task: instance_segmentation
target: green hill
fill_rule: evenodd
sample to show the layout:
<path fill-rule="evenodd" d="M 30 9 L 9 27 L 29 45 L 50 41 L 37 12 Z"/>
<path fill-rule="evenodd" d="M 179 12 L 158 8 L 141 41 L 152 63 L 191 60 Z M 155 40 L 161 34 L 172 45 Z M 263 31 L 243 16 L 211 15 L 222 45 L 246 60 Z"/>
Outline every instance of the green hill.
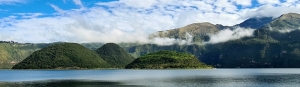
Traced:
<path fill-rule="evenodd" d="M 24 60 L 14 66 L 13 65 L 13 69 L 46 69 L 65 68 L 105 68 L 109 67 L 109 64 L 106 62 L 95 52 L 86 48 L 85 47 L 75 43 L 59 43 L 47 47 L 33 53 Z"/>
<path fill-rule="evenodd" d="M 125 68 L 130 69 L 158 69 L 175 68 L 211 68 L 211 67 L 201 62 L 193 55 L 186 53 L 177 52 L 173 51 L 160 51 L 158 52 L 150 53 L 143 56 L 139 58 L 138 58 L 131 63 L 126 66 Z"/>
<path fill-rule="evenodd" d="M 17 63 L 21 61 L 27 57 L 34 52 L 49 45 L 50 44 L 34 44 L 24 43 L 8 42 L 1 41 L 0 44 L 0 69 L 9 69 L 15 65 Z"/>
<path fill-rule="evenodd" d="M 122 48 L 118 45 L 114 43 L 108 43 L 104 45 L 97 49 L 96 51 L 102 58 L 113 66 L 113 67 L 118 68 L 123 68 L 128 64 L 132 62 L 135 58 L 129 54 Z"/>

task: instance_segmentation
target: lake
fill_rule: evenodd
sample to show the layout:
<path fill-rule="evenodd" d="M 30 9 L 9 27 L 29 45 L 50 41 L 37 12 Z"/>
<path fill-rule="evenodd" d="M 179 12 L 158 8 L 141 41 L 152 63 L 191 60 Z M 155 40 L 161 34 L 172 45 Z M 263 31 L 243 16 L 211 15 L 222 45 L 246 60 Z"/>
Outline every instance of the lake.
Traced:
<path fill-rule="evenodd" d="M 174 87 L 182 87 L 186 86 L 191 87 L 296 87 L 300 86 L 300 69 L 197 69 L 175 70 L 130 70 L 123 69 L 119 70 L 0 70 L 0 87 L 7 86 L 29 86 L 33 87 L 46 86 L 70 86 L 85 87 L 92 86 L 90 87 L 105 86 L 110 86 L 114 87 L 123 86 L 135 86 Z"/>

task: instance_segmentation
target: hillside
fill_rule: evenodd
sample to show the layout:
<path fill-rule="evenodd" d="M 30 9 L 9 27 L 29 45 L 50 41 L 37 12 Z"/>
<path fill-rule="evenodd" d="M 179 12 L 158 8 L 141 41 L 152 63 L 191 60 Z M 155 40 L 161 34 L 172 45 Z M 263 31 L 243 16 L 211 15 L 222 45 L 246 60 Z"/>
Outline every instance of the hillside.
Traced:
<path fill-rule="evenodd" d="M 266 29 L 280 31 L 284 31 L 292 29 L 300 29 L 300 14 L 294 13 L 287 13 L 289 14 L 284 14 L 274 20 L 270 23 L 266 25 L 263 27 L 262 28 L 262 29 Z"/>
<path fill-rule="evenodd" d="M 202 54 L 204 55 L 199 56 L 200 60 L 208 64 L 214 65 L 215 67 L 230 68 L 235 68 L 239 67 L 244 68 L 299 68 L 300 66 L 299 61 L 300 63 L 300 51 L 299 53 L 300 45 L 300 31 L 298 27 L 300 27 L 299 23 L 300 14 L 290 13 L 288 14 L 284 14 L 278 18 L 269 23 L 262 28 L 255 31 L 254 33 L 254 37 L 250 37 L 237 40 L 230 41 L 223 43 L 208 45 L 205 47 L 210 50 Z"/>
<path fill-rule="evenodd" d="M 193 38 L 192 38 L 194 42 L 202 42 L 207 40 L 208 38 L 206 37 L 210 34 L 214 34 L 221 30 L 225 28 L 229 28 L 227 26 L 217 25 L 216 25 L 206 22 L 202 23 L 194 23 L 181 28 L 174 29 L 163 31 L 158 32 L 154 34 L 153 34 L 151 38 L 158 37 L 165 37 L 179 39 L 188 39 L 190 34 L 190 36 L 193 36 Z"/>
<path fill-rule="evenodd" d="M 245 68 L 299 68 L 300 66 L 299 61 L 300 63 L 300 40 L 298 39 L 300 36 L 300 31 L 296 30 L 289 33 L 281 33 L 274 31 L 265 31 L 269 33 L 267 34 L 269 35 L 264 35 L 265 37 L 258 36 L 250 38 L 246 38 L 238 40 L 231 41 L 224 43 L 215 44 L 206 46 L 206 48 L 210 50 L 202 54 L 204 55 L 199 56 L 200 60 L 208 64 L 214 65 L 215 67 L 226 68 L 238 68 L 236 67 Z M 277 37 L 280 36 L 280 38 Z"/>
<path fill-rule="evenodd" d="M 37 51 L 33 53 L 24 60 L 14 66 L 13 65 L 13 69 L 46 69 L 65 68 L 104 68 L 109 67 L 109 64 L 102 59 L 97 53 L 82 46 L 78 44 L 74 43 L 59 43 L 47 47 Z"/>
<path fill-rule="evenodd" d="M 262 17 L 260 18 L 250 18 L 241 23 L 236 25 L 236 26 L 246 28 L 259 29 L 266 25 L 267 24 L 271 22 L 272 22 L 273 18 L 274 17 Z"/>
<path fill-rule="evenodd" d="M 211 68 L 211 67 L 201 62 L 193 55 L 187 53 L 183 53 L 172 51 L 160 51 L 158 52 L 150 53 L 138 58 L 131 63 L 126 66 L 125 68 L 130 69 L 160 69 L 177 68 Z"/>
<path fill-rule="evenodd" d="M 161 46 L 148 44 L 144 45 L 135 46 L 128 49 L 128 53 L 129 52 L 133 54 L 142 56 L 147 53 L 154 52 L 162 50 L 169 50 L 185 52 L 192 53 L 203 62 L 218 68 L 272 68 L 270 67 L 277 68 L 299 68 L 300 66 L 299 61 L 300 63 L 300 53 L 299 49 L 300 45 L 300 30 L 296 27 L 300 27 L 298 23 L 300 21 L 298 18 L 299 14 L 289 13 L 290 14 L 285 14 L 277 18 L 266 24 L 263 28 L 255 30 L 253 37 L 247 37 L 240 39 L 216 44 L 200 45 L 179 45 Z M 273 30 L 264 27 L 269 25 L 272 26 Z M 257 24 L 261 22 L 256 20 L 257 23 L 248 23 L 251 24 Z M 263 21 L 268 21 L 267 19 Z"/>
<path fill-rule="evenodd" d="M 0 44 L 0 69 L 9 69 L 15 65 L 17 63 L 21 61 L 27 57 L 34 52 L 40 49 L 49 45 L 50 44 L 35 44 L 23 43 L 7 42 L 1 41 Z"/>
<path fill-rule="evenodd" d="M 126 49 L 127 51 L 128 52 L 133 55 L 133 56 L 137 58 L 138 57 L 142 56 L 146 54 L 159 51 L 164 50 L 168 50 L 182 52 L 187 52 L 192 54 L 196 56 L 201 55 L 202 52 L 205 51 L 205 46 L 203 45 L 195 45 L 197 44 L 189 45 L 177 45 L 179 44 L 169 45 L 164 46 L 153 44 L 142 44 L 144 45 L 139 45 L 133 46 L 131 47 Z"/>
<path fill-rule="evenodd" d="M 117 68 L 123 68 L 128 64 L 132 62 L 135 58 L 129 54 L 122 48 L 118 45 L 114 43 L 108 43 L 104 45 L 97 49 L 96 51 L 103 59 L 114 67 Z"/>
<path fill-rule="evenodd" d="M 299 66 L 295 63 L 290 63 L 298 60 L 299 40 L 300 14 L 292 13 L 288 13 L 281 16 L 277 18 L 272 18 L 268 17 L 264 18 L 251 18 L 235 26 L 228 26 L 216 25 L 209 23 L 197 23 L 191 24 L 181 28 L 173 29 L 159 32 L 149 36 L 153 36 L 149 39 L 156 37 L 167 37 L 181 39 L 185 39 L 189 38 L 189 33 L 193 38 L 193 42 L 201 43 L 210 39 L 208 33 L 216 33 L 223 29 L 228 28 L 236 27 L 237 26 L 249 28 L 253 28 L 257 29 L 254 33 L 253 37 L 248 37 L 240 39 L 216 44 L 202 45 L 193 44 L 189 45 L 181 45 L 175 44 L 173 45 L 163 46 L 152 44 L 123 43 L 117 44 L 124 48 L 127 52 L 135 57 L 139 57 L 149 53 L 156 52 L 163 50 L 169 50 L 181 52 L 185 52 L 193 54 L 203 62 L 210 64 L 216 67 L 232 67 L 234 68 L 239 67 L 243 68 L 244 67 L 294 67 Z M 16 63 L 22 60 L 35 51 L 45 47 L 50 44 L 33 44 L 11 43 L 0 43 L 0 67 L 9 68 L 13 66 Z M 104 44 L 102 43 L 83 43 L 81 44 L 90 49 L 95 50 Z"/>

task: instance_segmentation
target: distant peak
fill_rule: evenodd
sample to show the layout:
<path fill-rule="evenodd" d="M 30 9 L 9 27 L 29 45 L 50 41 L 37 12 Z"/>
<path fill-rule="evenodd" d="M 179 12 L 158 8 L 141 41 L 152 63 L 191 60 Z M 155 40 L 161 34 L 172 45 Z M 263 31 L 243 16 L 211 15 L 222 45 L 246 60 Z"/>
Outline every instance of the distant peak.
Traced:
<path fill-rule="evenodd" d="M 283 20 L 296 18 L 300 18 L 300 14 L 296 13 L 286 13 L 288 14 L 284 14 L 279 17 L 279 19 Z"/>
<path fill-rule="evenodd" d="M 237 26 L 241 27 L 246 28 L 258 29 L 262 27 L 266 24 L 272 22 L 273 18 L 271 17 L 259 17 L 261 18 L 256 17 L 254 18 L 250 18 L 239 24 Z"/>
<path fill-rule="evenodd" d="M 107 43 L 104 45 L 118 45 L 115 43 Z"/>
<path fill-rule="evenodd" d="M 300 14 L 296 13 L 289 13 L 285 14 L 282 15 L 300 15 Z"/>
<path fill-rule="evenodd" d="M 193 23 L 186 26 L 185 27 L 198 26 L 216 26 L 214 24 L 207 22 L 203 22 L 199 23 Z"/>
<path fill-rule="evenodd" d="M 215 25 L 209 22 L 202 22 L 200 23 L 194 23 L 192 24 L 196 24 L 207 25 Z"/>

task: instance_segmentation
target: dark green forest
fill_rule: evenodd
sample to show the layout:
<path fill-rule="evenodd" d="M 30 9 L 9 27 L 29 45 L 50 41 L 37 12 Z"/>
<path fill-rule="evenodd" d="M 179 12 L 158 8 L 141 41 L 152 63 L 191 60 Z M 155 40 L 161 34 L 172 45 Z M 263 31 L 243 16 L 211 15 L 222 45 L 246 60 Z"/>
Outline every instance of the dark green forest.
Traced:
<path fill-rule="evenodd" d="M 135 60 L 131 63 L 126 66 L 125 68 L 130 69 L 161 69 L 178 68 L 212 68 L 212 67 L 203 63 L 198 60 L 195 56 L 188 53 L 185 53 L 173 51 L 160 51 L 158 52 L 150 53 L 140 57 Z"/>
<path fill-rule="evenodd" d="M 73 43 L 61 43 L 59 44 L 55 44 L 42 49 L 33 53 L 24 60 L 14 66 L 13 65 L 13 69 L 46 69 L 65 68 L 106 68 L 110 67 L 110 64 L 103 60 L 96 52 L 86 48 L 83 46 L 79 44 Z"/>

